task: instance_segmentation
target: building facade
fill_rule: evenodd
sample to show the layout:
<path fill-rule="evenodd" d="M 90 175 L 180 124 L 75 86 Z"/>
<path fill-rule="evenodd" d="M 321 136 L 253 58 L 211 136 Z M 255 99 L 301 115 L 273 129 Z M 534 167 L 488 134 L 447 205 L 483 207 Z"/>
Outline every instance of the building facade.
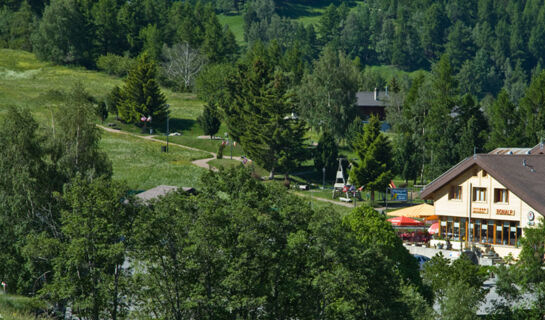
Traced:
<path fill-rule="evenodd" d="M 425 187 L 421 195 L 423 199 L 433 200 L 436 214 L 439 218 L 439 236 L 452 241 L 459 241 L 468 246 L 472 244 L 483 244 L 492 246 L 501 257 L 510 253 L 516 257 L 519 252 L 520 239 L 524 233 L 524 228 L 535 226 L 545 213 L 545 155 L 508 155 L 486 154 L 473 156 L 464 160 L 449 170 Z"/>

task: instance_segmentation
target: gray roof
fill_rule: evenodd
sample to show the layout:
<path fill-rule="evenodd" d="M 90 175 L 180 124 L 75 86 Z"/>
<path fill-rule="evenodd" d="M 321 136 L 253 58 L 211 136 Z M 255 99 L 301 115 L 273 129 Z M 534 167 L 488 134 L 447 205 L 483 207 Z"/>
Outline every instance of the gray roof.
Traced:
<path fill-rule="evenodd" d="M 544 154 L 545 152 L 545 144 L 542 142 L 531 149 L 530 153 L 533 154 Z"/>
<path fill-rule="evenodd" d="M 158 186 L 153 188 L 146 191 L 140 193 L 135 196 L 143 201 L 147 201 L 158 198 L 158 197 L 163 196 L 172 191 L 175 191 L 179 188 L 175 186 L 160 185 Z"/>
<path fill-rule="evenodd" d="M 531 148 L 497 148 L 488 153 L 491 154 L 502 155 L 500 154 L 508 155 L 512 155 L 517 154 L 521 155 L 530 154 Z"/>
<path fill-rule="evenodd" d="M 361 92 L 357 92 L 356 95 L 357 100 L 356 105 L 360 107 L 371 106 L 385 106 L 387 97 L 384 92 L 379 91 L 377 94 L 379 99 L 375 100 L 374 97 L 374 92 L 370 91 L 363 91 Z"/>
<path fill-rule="evenodd" d="M 177 186 L 160 185 L 158 186 L 143 192 L 137 194 L 136 197 L 144 201 L 145 202 L 147 202 L 151 200 L 156 199 L 169 193 L 169 192 L 176 191 L 179 189 Z M 196 189 L 189 187 L 181 187 L 184 192 L 194 193 Z"/>
<path fill-rule="evenodd" d="M 462 161 L 450 169 L 426 186 L 421 194 L 421 198 L 430 199 L 433 197 L 433 193 L 467 170 L 475 166 L 481 168 L 529 205 L 539 212 L 540 214 L 545 215 L 545 154 L 539 154 L 522 155 L 518 154 L 509 155 L 487 154 L 477 154 Z"/>

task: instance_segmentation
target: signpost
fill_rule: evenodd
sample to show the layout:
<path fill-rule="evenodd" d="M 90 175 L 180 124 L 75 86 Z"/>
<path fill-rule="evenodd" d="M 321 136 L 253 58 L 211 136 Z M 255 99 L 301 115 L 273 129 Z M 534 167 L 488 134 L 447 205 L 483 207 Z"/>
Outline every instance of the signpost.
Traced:
<path fill-rule="evenodd" d="M 392 200 L 403 201 L 408 201 L 408 190 L 405 188 L 394 188 L 390 189 L 391 198 Z"/>

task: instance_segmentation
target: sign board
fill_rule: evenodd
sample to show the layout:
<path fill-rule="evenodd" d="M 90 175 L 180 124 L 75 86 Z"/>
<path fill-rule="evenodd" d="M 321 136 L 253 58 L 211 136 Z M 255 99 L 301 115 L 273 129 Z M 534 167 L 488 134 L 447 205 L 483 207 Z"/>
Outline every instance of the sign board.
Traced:
<path fill-rule="evenodd" d="M 472 213 L 479 214 L 486 214 L 488 213 L 488 209 L 487 208 L 473 207 L 472 209 Z"/>
<path fill-rule="evenodd" d="M 408 201 L 408 192 L 406 188 L 392 188 L 394 189 L 390 189 L 391 195 L 391 200 L 404 201 Z"/>
<path fill-rule="evenodd" d="M 506 209 L 497 209 L 496 212 L 497 215 L 508 215 L 513 216 L 515 215 L 515 211 L 514 210 Z"/>

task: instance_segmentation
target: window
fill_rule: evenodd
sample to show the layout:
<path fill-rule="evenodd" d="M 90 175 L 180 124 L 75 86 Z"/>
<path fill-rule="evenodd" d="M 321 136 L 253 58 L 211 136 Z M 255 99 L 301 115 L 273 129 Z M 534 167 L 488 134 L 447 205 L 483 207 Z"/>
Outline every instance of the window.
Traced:
<path fill-rule="evenodd" d="M 482 177 L 486 177 L 487 175 L 487 173 L 484 169 L 482 172 Z"/>
<path fill-rule="evenodd" d="M 461 193 L 462 187 L 460 186 L 451 186 L 449 194 L 449 200 L 461 200 Z"/>
<path fill-rule="evenodd" d="M 485 202 L 486 200 L 486 188 L 480 188 L 476 187 L 478 188 L 473 188 L 473 201 Z"/>
<path fill-rule="evenodd" d="M 508 190 L 506 189 L 494 189 L 494 202 L 497 203 L 508 203 Z"/>

